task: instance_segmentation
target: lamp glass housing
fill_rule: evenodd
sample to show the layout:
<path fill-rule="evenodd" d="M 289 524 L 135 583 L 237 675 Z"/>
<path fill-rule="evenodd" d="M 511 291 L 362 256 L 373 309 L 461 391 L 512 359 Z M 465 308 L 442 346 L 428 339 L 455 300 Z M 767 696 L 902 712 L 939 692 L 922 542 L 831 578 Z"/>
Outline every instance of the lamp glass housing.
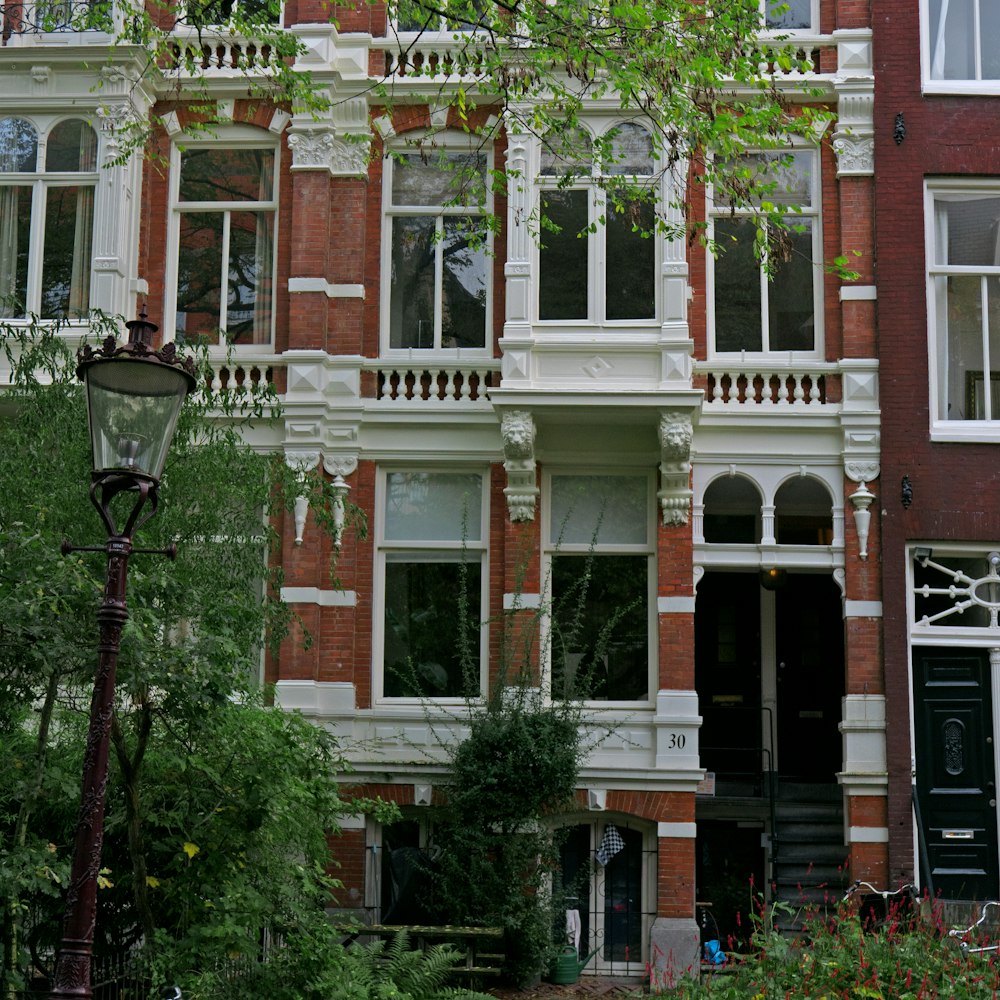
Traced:
<path fill-rule="evenodd" d="M 142 476 L 158 481 L 161 477 L 168 449 L 174 434 L 181 406 L 190 386 L 190 377 L 180 369 L 148 360 L 119 357 L 90 363 L 86 368 L 85 377 L 94 473 L 118 471 Z"/>

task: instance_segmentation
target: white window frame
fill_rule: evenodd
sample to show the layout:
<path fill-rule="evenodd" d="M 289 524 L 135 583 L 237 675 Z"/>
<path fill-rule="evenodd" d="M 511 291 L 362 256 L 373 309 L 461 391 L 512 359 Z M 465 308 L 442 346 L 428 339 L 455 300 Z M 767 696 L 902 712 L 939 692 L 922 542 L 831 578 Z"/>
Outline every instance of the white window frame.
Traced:
<path fill-rule="evenodd" d="M 825 360 L 824 313 L 824 292 L 821 164 L 817 149 L 795 146 L 787 150 L 798 155 L 807 155 L 811 159 L 812 203 L 800 213 L 788 213 L 789 224 L 794 226 L 798 219 L 810 221 L 812 228 L 813 328 L 814 332 L 812 349 L 802 351 L 770 350 L 768 345 L 769 327 L 768 279 L 762 267 L 758 267 L 761 290 L 761 308 L 760 323 L 762 351 L 721 351 L 716 348 L 715 279 L 717 262 L 714 254 L 706 249 L 706 289 L 705 296 L 708 351 L 710 358 L 732 358 L 768 360 L 783 358 L 806 361 Z M 728 206 L 715 206 L 714 190 L 710 185 L 706 197 L 707 237 L 715 240 L 715 218 L 728 219 L 732 216 Z M 749 218 L 750 212 L 737 210 L 734 219 Z M 775 152 L 749 149 L 748 154 Z"/>
<path fill-rule="evenodd" d="M 541 211 L 540 199 L 545 191 L 582 190 L 589 192 L 587 222 L 597 230 L 580 242 L 586 250 L 588 260 L 587 317 L 571 319 L 540 319 L 542 280 L 538 239 L 532 241 L 532 272 L 535 276 L 535 293 L 532 307 L 533 321 L 539 332 L 547 336 L 584 329 L 598 333 L 603 331 L 620 338 L 622 332 L 659 332 L 663 307 L 661 278 L 665 256 L 663 247 L 664 239 L 658 232 L 650 238 L 654 245 L 653 277 L 654 281 L 654 301 L 652 317 L 608 320 L 599 312 L 606 301 L 607 269 L 608 254 L 605 219 L 608 211 L 608 196 L 601 184 L 602 170 L 595 151 L 590 173 L 577 175 L 569 185 L 561 184 L 559 175 L 541 175 L 542 143 L 536 143 L 536 160 L 533 170 L 535 181 L 534 204 L 536 213 Z M 590 116 L 578 125 L 593 143 L 618 125 L 636 124 L 646 128 L 641 122 L 632 122 L 617 115 Z M 654 159 L 649 180 L 657 189 L 657 210 L 666 204 L 663 187 L 663 159 Z M 647 175 L 625 175 L 640 180 Z M 546 235 L 542 230 L 539 237 L 543 243 Z"/>
<path fill-rule="evenodd" d="M 491 142 L 484 144 L 481 149 L 465 135 L 456 132 L 439 134 L 428 138 L 427 150 L 430 157 L 443 153 L 483 153 L 487 175 L 486 201 L 484 205 L 457 205 L 395 206 L 392 201 L 392 174 L 399 166 L 390 152 L 383 160 L 382 195 L 382 226 L 380 312 L 380 357 L 411 358 L 414 353 L 421 358 L 463 359 L 474 360 L 492 358 L 494 334 L 493 305 L 494 298 L 493 257 L 494 236 L 488 231 L 484 242 L 486 259 L 486 288 L 484 330 L 484 344 L 480 347 L 441 347 L 443 279 L 441 243 L 437 244 L 435 264 L 434 346 L 429 348 L 390 348 L 391 328 L 392 269 L 392 226 L 394 217 L 434 217 L 437 221 L 437 232 L 441 233 L 445 217 L 486 217 L 493 212 L 493 195 L 489 175 L 494 166 L 494 148 Z M 419 153 L 422 145 L 410 142 L 390 145 L 390 151 L 403 154 Z"/>
<path fill-rule="evenodd" d="M 28 314 L 41 315 L 42 274 L 44 261 L 44 241 L 48 190 L 57 187 L 90 187 L 94 194 L 93 216 L 91 222 L 90 266 L 88 270 L 88 314 L 94 301 L 93 260 L 96 256 L 96 239 L 98 179 L 103 155 L 103 135 L 83 114 L 29 115 L 13 111 L 0 113 L 0 119 L 18 119 L 28 123 L 35 129 L 37 142 L 35 170 L 31 171 L 2 173 L 0 177 L 1 186 L 31 187 L 31 216 L 27 278 L 25 290 L 25 315 L 4 320 L 15 324 L 28 321 Z M 95 165 L 93 171 L 47 171 L 46 164 L 48 139 L 55 128 L 67 121 L 81 121 L 95 132 Z M 90 320 L 85 316 L 67 318 L 70 323 L 83 326 Z"/>
<path fill-rule="evenodd" d="M 479 694 L 485 693 L 488 674 L 489 542 L 490 525 L 489 516 L 490 474 L 488 468 L 480 466 L 434 466 L 388 465 L 379 467 L 376 480 L 374 531 L 375 553 L 372 646 L 372 682 L 373 702 L 394 705 L 420 704 L 429 700 L 441 705 L 465 705 L 468 699 L 462 696 L 436 698 L 412 696 L 389 696 L 385 694 L 385 639 L 386 555 L 411 552 L 416 556 L 465 553 L 466 561 L 472 564 L 478 556 L 480 568 L 480 597 Z M 419 473 L 479 475 L 481 479 L 480 539 L 459 541 L 401 540 L 385 538 L 385 529 L 388 476 L 394 473 Z"/>
<path fill-rule="evenodd" d="M 170 156 L 167 257 L 164 302 L 164 331 L 173 331 L 176 338 L 181 215 L 199 213 L 226 213 L 224 225 L 223 260 L 228 261 L 228 214 L 234 212 L 271 211 L 273 219 L 270 327 L 268 341 L 259 343 L 230 343 L 225 336 L 225 322 L 220 322 L 221 333 L 214 346 L 240 354 L 268 352 L 273 349 L 275 338 L 280 209 L 280 145 L 273 135 L 250 126 L 235 125 L 219 129 L 216 135 L 188 135 L 173 141 Z M 200 148 L 223 149 L 257 149 L 273 151 L 272 199 L 265 201 L 192 202 L 196 209 L 182 208 L 179 195 L 182 152 Z M 227 305 L 224 283 L 220 289 L 220 321 L 225 321 Z"/>
<path fill-rule="evenodd" d="M 928 94 L 978 94 L 993 95 L 1000 94 L 1000 78 L 982 78 L 980 64 L 980 46 L 977 41 L 980 30 L 980 21 L 979 12 L 983 3 L 992 3 L 996 0 L 974 0 L 974 32 L 977 37 L 975 47 L 977 70 L 977 77 L 968 79 L 952 79 L 932 78 L 934 55 L 938 42 L 937 33 L 930 23 L 930 0 L 919 0 L 919 17 L 920 27 L 922 92 Z"/>
<path fill-rule="evenodd" d="M 948 178 L 925 180 L 925 242 L 929 391 L 930 439 L 939 441 L 992 442 L 1000 441 L 1000 419 L 989 419 L 991 395 L 999 390 L 989 379 L 984 381 L 986 420 L 945 420 L 938 417 L 939 399 L 943 390 L 941 369 L 947 362 L 947 330 L 941 329 L 940 312 L 947 303 L 938 303 L 936 281 L 951 275 L 958 275 L 1000 278 L 1000 266 L 979 266 L 939 265 L 935 263 L 937 243 L 939 237 L 936 208 L 938 201 L 947 201 L 949 196 L 978 195 L 1000 198 L 1000 179 Z M 1000 371 L 1000 351 L 991 363 L 992 371 Z M 983 349 L 987 352 L 988 340 L 984 340 Z"/>
<path fill-rule="evenodd" d="M 542 586 L 540 624 L 542 636 L 541 685 L 546 698 L 552 701 L 552 598 L 553 556 L 577 556 L 582 559 L 591 553 L 596 557 L 607 555 L 645 556 L 647 560 L 646 612 L 647 626 L 647 681 L 645 698 L 632 700 L 595 699 L 584 701 L 588 706 L 601 709 L 650 707 L 654 703 L 658 680 L 657 578 L 657 531 L 654 475 L 647 469 L 614 466 L 601 469 L 600 475 L 645 479 L 647 514 L 645 543 L 618 543 L 566 542 L 552 535 L 552 479 L 561 476 L 584 476 L 597 474 L 593 468 L 565 467 L 546 468 L 543 473 L 542 506 Z"/>
<path fill-rule="evenodd" d="M 182 23 L 182 28 L 190 30 L 206 30 L 233 31 L 235 24 L 234 20 L 231 16 L 228 21 L 217 24 L 209 24 L 197 25 L 192 21 L 188 21 L 188 9 L 193 5 L 189 2 L 180 6 L 178 18 Z M 282 0 L 277 18 L 273 23 L 274 29 L 279 29 L 284 25 L 285 11 L 285 4 Z M 238 8 L 244 0 L 233 0 L 233 9 Z"/>

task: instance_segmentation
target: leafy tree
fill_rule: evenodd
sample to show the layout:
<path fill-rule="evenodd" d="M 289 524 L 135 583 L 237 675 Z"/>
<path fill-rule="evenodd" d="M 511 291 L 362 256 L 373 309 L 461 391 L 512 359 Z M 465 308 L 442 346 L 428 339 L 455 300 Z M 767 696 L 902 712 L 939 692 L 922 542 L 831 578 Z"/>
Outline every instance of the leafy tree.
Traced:
<path fill-rule="evenodd" d="M 267 704 L 258 684 L 264 635 L 280 640 L 289 614 L 273 596 L 280 581 L 267 567 L 267 550 L 274 544 L 268 516 L 302 488 L 276 459 L 250 451 L 240 440 L 241 415 L 263 419 L 272 400 L 245 393 L 220 400 L 194 399 L 184 410 L 161 489 L 159 514 L 141 531 L 140 547 L 157 548 L 177 542 L 178 561 L 133 554 L 127 596 L 130 616 L 121 640 L 96 951 L 148 944 L 163 975 L 215 969 L 234 956 L 256 954 L 265 927 L 289 940 L 314 933 L 332 889 L 327 838 L 345 809 L 335 782 L 343 766 L 336 744 L 326 732 Z M 69 863 L 98 632 L 94 616 L 103 587 L 104 556 L 88 552 L 59 555 L 62 538 L 81 544 L 103 542 L 103 530 L 86 499 L 89 453 L 83 396 L 74 376 L 75 362 L 58 327 L 0 330 L 14 385 L 3 397 L 0 439 L 0 749 L 9 765 L 0 776 L 0 885 L 4 985 L 16 989 L 26 963 L 47 968 L 60 933 L 61 897 Z M 210 419 L 221 408 L 229 419 Z"/>

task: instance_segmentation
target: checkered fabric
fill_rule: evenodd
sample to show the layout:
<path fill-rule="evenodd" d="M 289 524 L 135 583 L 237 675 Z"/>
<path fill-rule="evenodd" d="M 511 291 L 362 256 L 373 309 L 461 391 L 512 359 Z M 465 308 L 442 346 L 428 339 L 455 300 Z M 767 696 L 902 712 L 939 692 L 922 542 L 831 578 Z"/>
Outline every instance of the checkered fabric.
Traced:
<path fill-rule="evenodd" d="M 625 846 L 624 842 L 616 827 L 612 824 L 607 824 L 604 833 L 600 846 L 596 854 L 596 858 L 599 864 L 603 866 L 607 865 L 608 861 L 621 851 Z"/>

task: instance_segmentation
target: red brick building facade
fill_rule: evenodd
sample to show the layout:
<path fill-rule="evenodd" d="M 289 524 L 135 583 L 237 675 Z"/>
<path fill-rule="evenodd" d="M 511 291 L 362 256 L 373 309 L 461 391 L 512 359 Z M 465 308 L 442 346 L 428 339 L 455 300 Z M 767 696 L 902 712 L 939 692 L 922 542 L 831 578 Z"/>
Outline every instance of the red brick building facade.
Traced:
<path fill-rule="evenodd" d="M 192 132 L 187 112 L 156 92 L 127 86 L 138 54 L 116 49 L 109 71 L 88 60 L 100 32 L 12 31 L 1 51 L 0 137 L 23 136 L 38 156 L 0 174 L 0 192 L 34 186 L 36 216 L 49 191 L 78 177 L 95 199 L 76 202 L 76 218 L 92 217 L 90 306 L 132 315 L 139 295 L 170 336 L 218 338 L 220 389 L 237 367 L 253 381 L 271 372 L 283 398 L 282 421 L 251 434 L 255 447 L 281 450 L 292 468 L 321 471 L 368 519 L 366 538 L 347 526 L 335 548 L 301 507 L 280 526 L 283 593 L 313 641 L 293 635 L 265 668 L 281 702 L 334 729 L 351 749 L 357 786 L 400 803 L 405 820 L 387 829 L 358 820 L 333 843 L 345 886 L 339 906 L 375 922 L 394 912 L 393 853 L 433 846 L 433 806 L 445 765 L 440 747 L 469 688 L 481 691 L 499 675 L 499 621 L 510 615 L 538 635 L 538 681 L 546 697 L 579 697 L 613 732 L 586 760 L 566 847 L 591 875 L 579 904 L 589 971 L 628 973 L 697 955 L 696 900 L 724 908 L 754 885 L 789 901 L 822 898 L 847 873 L 882 883 L 907 867 L 903 787 L 888 795 L 886 701 L 906 694 L 883 683 L 882 565 L 888 537 L 897 563 L 910 538 L 972 538 L 982 496 L 960 488 L 969 444 L 933 467 L 948 470 L 949 490 L 930 478 L 929 446 L 907 402 L 893 426 L 899 445 L 883 475 L 876 305 L 907 295 L 881 345 L 905 347 L 893 364 L 892 399 L 920 398 L 919 252 L 924 139 L 894 145 L 885 110 L 906 99 L 910 127 L 941 128 L 916 93 L 890 97 L 875 118 L 870 4 L 841 0 L 798 0 L 769 28 L 794 40 L 811 69 L 780 78 L 792 100 L 814 100 L 838 112 L 819 145 L 796 147 L 785 194 L 801 209 L 791 257 L 770 283 L 748 250 L 746 220 L 699 195 L 694 208 L 734 250 L 715 259 L 695 242 L 636 239 L 612 220 L 583 239 L 538 241 L 529 224 L 542 200 L 569 222 L 596 218 L 603 197 L 595 174 L 560 186 L 558 165 L 537 137 L 500 129 L 487 149 L 476 149 L 433 100 L 446 75 L 409 80 L 410 100 L 388 115 L 371 88 L 387 66 L 390 83 L 408 46 L 431 66 L 458 43 L 450 30 L 410 38 L 377 6 L 338 10 L 338 29 L 311 4 L 287 2 L 282 18 L 307 46 L 302 60 L 335 100 L 322 120 L 244 100 L 245 84 L 228 66 L 224 36 L 204 74 L 226 122 L 211 133 Z M 516 168 L 525 181 L 491 203 L 502 224 L 484 248 L 465 238 L 478 209 L 444 198 L 440 170 L 420 139 L 433 133 L 435 156 L 467 158 L 475 170 Z M 580 124 L 588 137 L 628 136 L 630 171 L 653 177 L 653 135 L 606 101 L 588 108 Z M 87 142 L 103 165 L 114 159 L 116 114 L 157 117 L 160 161 L 91 167 Z M 577 597 L 591 632 L 628 608 L 599 658 L 567 631 L 557 609 L 589 565 L 590 590 Z M 876 136 L 880 155 L 900 165 L 880 181 L 905 210 L 881 202 L 882 221 L 913 220 L 888 238 L 882 258 L 901 280 L 875 283 Z M 45 298 L 43 221 L 37 222 L 23 280 L 25 297 Z M 945 494 L 970 511 L 917 524 L 922 503 Z M 66 146 L 78 159 L 48 177 L 43 151 Z M 859 276 L 845 283 L 823 266 L 847 251 Z M 892 624 L 902 618 L 901 567 L 890 566 Z M 458 662 L 460 608 L 479 622 Z M 901 776 L 906 752 L 893 714 L 891 761 Z M 897 511 L 902 474 L 915 485 L 910 513 Z M 892 662 L 904 654 L 899 629 L 885 638 Z M 623 846 L 601 862 L 614 830 Z M 891 53 L 910 71 L 913 53 Z"/>

